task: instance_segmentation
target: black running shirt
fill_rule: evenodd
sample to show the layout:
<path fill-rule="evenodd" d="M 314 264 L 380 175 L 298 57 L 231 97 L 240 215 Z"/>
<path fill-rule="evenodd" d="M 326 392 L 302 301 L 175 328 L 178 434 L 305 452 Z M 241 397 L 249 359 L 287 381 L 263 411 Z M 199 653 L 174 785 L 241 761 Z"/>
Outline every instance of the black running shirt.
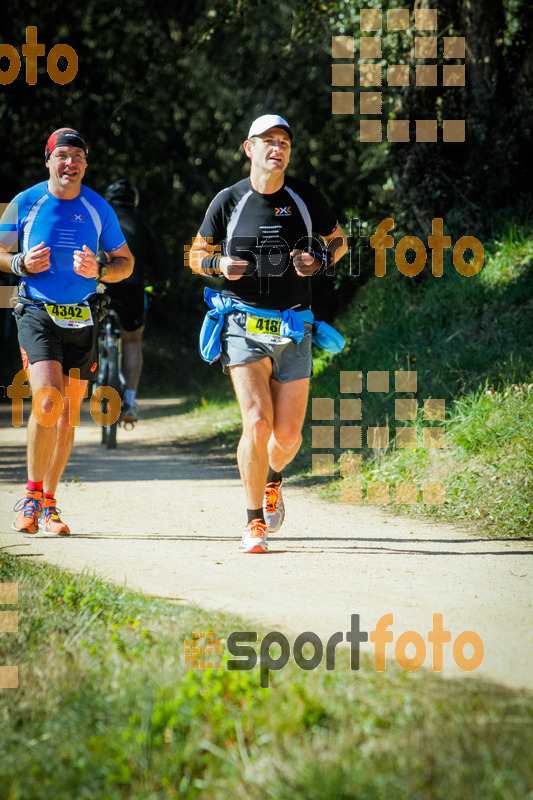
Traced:
<path fill-rule="evenodd" d="M 223 254 L 249 262 L 245 273 L 237 282 L 224 279 L 222 294 L 259 308 L 275 309 L 282 311 L 292 307 L 301 310 L 309 308 L 311 303 L 311 277 L 298 277 L 289 253 L 294 249 L 305 249 L 313 245 L 313 232 L 328 237 L 338 226 L 336 217 L 319 191 L 309 183 L 286 176 L 283 188 L 273 194 L 261 194 L 253 189 L 249 177 L 220 192 L 211 203 L 199 231 L 201 236 L 215 244 L 223 243 Z M 315 238 L 314 249 L 323 247 L 323 242 Z"/>

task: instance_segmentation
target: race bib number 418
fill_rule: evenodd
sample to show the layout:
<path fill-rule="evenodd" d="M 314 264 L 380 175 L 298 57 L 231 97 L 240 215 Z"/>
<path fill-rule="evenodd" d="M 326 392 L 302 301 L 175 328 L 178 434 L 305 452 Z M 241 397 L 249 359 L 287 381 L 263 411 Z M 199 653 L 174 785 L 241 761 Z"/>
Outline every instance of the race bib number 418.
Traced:
<path fill-rule="evenodd" d="M 246 334 L 248 338 L 255 339 L 268 344 L 284 344 L 290 341 L 290 338 L 284 337 L 280 335 L 281 319 L 277 318 L 268 318 L 258 317 L 248 314 L 246 324 Z"/>

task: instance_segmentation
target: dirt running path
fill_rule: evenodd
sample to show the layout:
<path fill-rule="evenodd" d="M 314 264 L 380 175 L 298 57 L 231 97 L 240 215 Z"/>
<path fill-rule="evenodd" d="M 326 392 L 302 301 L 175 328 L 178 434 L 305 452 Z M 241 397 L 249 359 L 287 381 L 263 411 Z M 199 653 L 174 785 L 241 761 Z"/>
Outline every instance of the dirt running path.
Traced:
<path fill-rule="evenodd" d="M 272 630 L 283 630 L 291 642 L 300 631 L 315 631 L 325 642 L 333 632 L 350 630 L 350 614 L 360 614 L 361 628 L 371 632 L 382 615 L 394 613 L 394 642 L 403 631 L 418 631 L 426 641 L 435 612 L 442 613 L 453 640 L 463 631 L 474 631 L 484 640 L 484 661 L 473 674 L 515 687 L 533 687 L 533 541 L 481 539 L 458 527 L 395 516 L 372 507 L 322 501 L 314 490 L 285 485 L 287 519 L 281 531 L 270 539 L 270 553 L 265 556 L 242 556 L 237 550 L 243 519 L 243 494 L 234 458 L 206 452 L 178 442 L 184 431 L 179 415 L 164 419 L 172 401 L 143 401 L 146 419 L 131 432 L 119 431 L 119 449 L 108 452 L 99 445 L 100 429 L 89 419 L 82 421 L 73 453 L 58 494 L 60 509 L 75 535 L 65 540 L 12 532 L 13 506 L 21 496 L 25 478 L 25 430 L 10 427 L 10 407 L 0 406 L 0 551 L 43 560 L 75 571 L 94 570 L 100 577 L 142 592 L 239 615 Z M 454 664 L 451 645 L 445 645 L 444 675 L 463 675 Z M 394 658 L 394 645 L 387 645 L 387 662 Z M 360 651 L 373 654 L 373 644 L 363 644 Z M 431 667 L 431 645 L 424 666 Z M 232 631 L 216 631 L 217 636 L 225 637 Z"/>

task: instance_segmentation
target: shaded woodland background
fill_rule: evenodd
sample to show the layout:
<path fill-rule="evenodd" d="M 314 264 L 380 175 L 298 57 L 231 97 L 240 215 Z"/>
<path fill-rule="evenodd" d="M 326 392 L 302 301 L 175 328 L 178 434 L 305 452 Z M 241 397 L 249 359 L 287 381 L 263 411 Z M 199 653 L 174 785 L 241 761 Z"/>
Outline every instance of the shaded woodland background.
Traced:
<path fill-rule="evenodd" d="M 79 56 L 79 72 L 71 83 L 57 86 L 46 73 L 46 58 L 40 58 L 37 85 L 25 83 L 25 61 L 15 82 L 0 87 L 0 201 L 8 202 L 17 192 L 46 177 L 43 152 L 47 135 L 58 126 L 70 125 L 84 132 L 90 151 L 86 183 L 99 192 L 119 177 L 127 177 L 139 186 L 142 208 L 164 233 L 174 264 L 174 277 L 168 302 L 156 302 L 150 323 L 152 349 L 146 375 L 192 360 L 196 382 L 205 374 L 197 356 L 197 333 L 203 312 L 202 283 L 183 266 L 183 249 L 197 230 L 210 199 L 222 188 L 248 174 L 242 146 L 250 121 L 260 114 L 275 111 L 288 119 L 296 132 L 290 172 L 319 185 L 345 225 L 355 217 L 370 231 L 385 217 L 394 217 L 396 238 L 408 232 L 427 241 L 433 217 L 442 217 L 453 240 L 467 234 L 485 241 L 502 219 L 524 222 L 531 217 L 531 142 L 533 130 L 533 14 L 529 0 L 420 0 L 412 4 L 389 0 L 380 8 L 438 8 L 438 36 L 466 35 L 466 87 L 457 89 L 423 88 L 389 89 L 384 82 L 383 118 L 467 118 L 466 143 L 360 144 L 358 103 L 354 116 L 331 115 L 331 35 L 359 35 L 359 9 L 380 6 L 375 2 L 320 2 L 316 0 L 288 0 L 283 5 L 247 0 L 178 1 L 174 0 L 87 0 L 79 6 L 52 1 L 22 0 L 1 16 L 0 41 L 21 49 L 28 25 L 36 25 L 47 52 L 57 43 L 70 44 Z M 331 319 L 352 297 L 369 273 L 364 264 L 360 278 L 349 275 L 347 258 L 333 279 L 322 278 L 316 293 L 315 311 Z M 414 26 L 407 33 L 383 32 L 383 56 L 391 63 L 414 63 Z M 1 343 L 8 363 L 17 346 L 12 331 Z"/>

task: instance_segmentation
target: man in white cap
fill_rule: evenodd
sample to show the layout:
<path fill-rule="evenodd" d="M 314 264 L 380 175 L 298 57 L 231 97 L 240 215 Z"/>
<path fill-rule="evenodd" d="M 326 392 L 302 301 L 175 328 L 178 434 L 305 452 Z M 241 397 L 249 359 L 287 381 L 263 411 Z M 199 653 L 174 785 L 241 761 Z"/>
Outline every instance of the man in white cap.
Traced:
<path fill-rule="evenodd" d="M 206 300 L 211 307 L 202 332 L 203 346 L 209 340 L 211 347 L 203 348 L 202 356 L 211 362 L 220 356 L 224 371 L 231 375 L 242 415 L 243 429 L 237 456 L 247 500 L 247 522 L 239 549 L 244 553 L 267 553 L 267 534 L 279 530 L 285 513 L 281 491 L 282 471 L 299 450 L 312 370 L 311 346 L 313 327 L 311 304 L 311 276 L 333 265 L 347 250 L 346 239 L 336 217 L 319 191 L 312 185 L 285 175 L 291 154 L 292 132 L 288 122 L 279 115 L 266 114 L 253 121 L 243 148 L 251 163 L 250 176 L 219 192 L 210 205 L 192 247 L 191 264 L 193 271 L 222 276 L 221 292 L 206 289 Z M 214 247 L 223 242 L 223 254 L 218 255 Z M 324 245 L 312 237 L 316 230 Z"/>

